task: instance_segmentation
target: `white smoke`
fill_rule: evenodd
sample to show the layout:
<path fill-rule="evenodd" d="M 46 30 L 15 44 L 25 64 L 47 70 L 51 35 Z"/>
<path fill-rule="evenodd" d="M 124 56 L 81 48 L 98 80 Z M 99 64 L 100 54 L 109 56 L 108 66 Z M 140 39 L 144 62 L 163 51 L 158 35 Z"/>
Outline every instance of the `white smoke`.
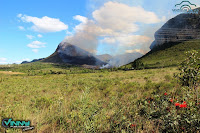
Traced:
<path fill-rule="evenodd" d="M 139 52 L 136 52 L 132 53 L 128 53 L 115 56 L 109 60 L 111 61 L 108 62 L 108 64 L 102 66 L 101 69 L 106 68 L 119 67 L 129 63 L 133 61 L 138 58 L 139 58 L 144 54 L 137 53 Z"/>
<path fill-rule="evenodd" d="M 116 55 L 120 55 L 125 54 L 127 50 L 131 50 L 138 49 L 141 51 L 148 51 L 142 49 L 145 47 L 143 46 L 148 44 L 149 46 L 152 41 L 154 39 L 150 37 L 143 34 L 136 34 L 140 29 L 140 24 L 153 24 L 162 22 L 165 18 L 160 18 L 153 12 L 147 11 L 141 7 L 136 7 L 127 5 L 122 3 L 114 2 L 107 2 L 101 7 L 92 12 L 92 19 L 88 19 L 87 17 L 79 16 L 81 15 L 74 16 L 74 19 L 80 22 L 80 24 L 74 27 L 73 35 L 68 35 L 63 42 L 64 43 L 66 42 L 77 46 L 81 48 L 94 54 L 98 53 L 98 47 L 101 42 L 105 45 L 105 51 L 111 51 L 110 46 L 115 50 L 109 53 Z M 120 56 L 116 56 L 110 64 L 115 66 L 124 65 L 125 61 L 123 62 L 124 59 L 133 61 L 137 57 L 128 56 L 125 58 L 120 58 Z M 106 45 L 109 46 L 110 47 L 106 47 Z"/>

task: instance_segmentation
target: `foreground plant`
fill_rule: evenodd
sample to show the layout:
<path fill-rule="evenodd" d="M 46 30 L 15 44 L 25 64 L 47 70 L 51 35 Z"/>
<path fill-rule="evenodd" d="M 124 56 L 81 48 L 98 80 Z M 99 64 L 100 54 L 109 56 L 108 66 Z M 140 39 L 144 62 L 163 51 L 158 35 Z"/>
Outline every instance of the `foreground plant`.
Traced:
<path fill-rule="evenodd" d="M 191 90 L 192 88 L 195 94 L 196 92 L 196 99 L 198 104 L 199 102 L 198 91 L 197 87 L 199 86 L 200 80 L 200 58 L 198 56 L 198 52 L 195 50 L 190 51 L 186 52 L 187 57 L 181 64 L 179 68 L 180 72 L 179 74 L 175 75 L 175 77 L 177 77 L 183 86 L 186 86 L 190 88 Z"/>
<path fill-rule="evenodd" d="M 196 88 L 198 85 L 200 81 L 200 58 L 196 55 L 199 53 L 195 50 L 190 51 L 186 52 L 187 57 L 181 64 L 179 68 L 180 72 L 177 76 L 178 80 L 179 79 L 183 86 L 194 87 Z"/>
<path fill-rule="evenodd" d="M 197 57 L 198 52 L 194 50 L 192 51 L 187 52 L 188 57 L 186 58 L 184 62 L 182 62 L 180 67 L 179 68 L 180 71 L 176 76 L 180 82 L 182 86 L 175 88 L 174 88 L 172 92 L 166 92 L 163 94 L 157 93 L 152 95 L 154 96 L 148 99 L 141 102 L 144 106 L 144 107 L 139 110 L 141 116 L 154 123 L 154 125 L 153 126 L 158 128 L 160 132 L 199 132 L 200 130 L 200 117 L 199 113 L 200 111 L 200 107 L 198 95 L 198 88 L 200 80 L 200 60 L 198 56 Z"/>
<path fill-rule="evenodd" d="M 173 101 L 171 97 L 174 94 L 164 95 L 156 95 L 153 97 L 151 97 L 152 101 L 146 100 L 140 102 L 145 106 L 139 110 L 140 116 L 144 117 L 147 121 L 151 121 L 155 124 L 153 126 L 158 128 L 160 132 L 198 132 L 200 129 L 200 115 L 199 117 L 200 106 L 195 104 L 197 103 L 196 102 L 186 96 L 182 98 L 182 97 L 177 96 L 177 98 L 173 99 Z M 188 99 L 188 101 L 184 101 L 183 99 Z"/>

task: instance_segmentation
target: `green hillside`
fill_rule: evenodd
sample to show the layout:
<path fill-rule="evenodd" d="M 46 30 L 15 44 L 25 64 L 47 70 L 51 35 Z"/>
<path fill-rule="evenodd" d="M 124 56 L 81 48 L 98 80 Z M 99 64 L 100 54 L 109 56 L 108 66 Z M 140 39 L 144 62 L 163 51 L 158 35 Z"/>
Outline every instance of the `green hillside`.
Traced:
<path fill-rule="evenodd" d="M 170 43 L 164 46 L 157 47 L 142 57 L 129 64 L 124 67 L 129 68 L 133 67 L 131 66 L 136 66 L 139 68 L 158 68 L 165 67 L 176 66 L 180 64 L 185 58 L 186 56 L 185 52 L 192 50 L 196 50 L 199 51 L 200 49 L 200 40 L 191 40 L 193 41 L 188 41 L 180 43 Z"/>
<path fill-rule="evenodd" d="M 8 65 L 0 65 L 0 122 L 5 118 L 12 118 L 15 120 L 29 120 L 35 128 L 28 133 L 67 133 L 71 132 L 78 133 L 127 133 L 138 133 L 143 132 L 147 133 L 170 132 L 192 132 L 199 133 L 200 117 L 198 116 L 200 107 L 198 95 L 199 89 L 195 91 L 186 87 L 181 86 L 177 80 L 173 75 L 179 73 L 176 67 L 156 69 L 149 69 L 129 71 L 106 69 L 99 70 L 87 69 L 70 65 L 49 63 L 34 62 L 36 63 Z M 5 128 L 0 125 L 0 133 L 22 133 L 21 129 L 15 128 Z M 180 103 L 180 106 L 175 105 Z"/>

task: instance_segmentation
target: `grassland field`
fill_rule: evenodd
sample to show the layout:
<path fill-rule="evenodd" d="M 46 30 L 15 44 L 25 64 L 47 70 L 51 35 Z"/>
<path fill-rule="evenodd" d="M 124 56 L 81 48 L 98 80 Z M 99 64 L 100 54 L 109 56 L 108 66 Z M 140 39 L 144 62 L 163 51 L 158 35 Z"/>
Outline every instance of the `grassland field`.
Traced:
<path fill-rule="evenodd" d="M 119 70 L 112 70 L 108 69 L 102 70 L 95 70 L 80 68 L 76 66 L 70 66 L 42 63 L 30 63 L 32 64 L 16 65 L 0 65 L 0 121 L 4 118 L 12 118 L 16 120 L 30 120 L 35 129 L 27 132 L 36 133 L 58 133 L 101 132 L 160 132 L 159 126 L 155 124 L 157 122 L 141 115 L 141 111 L 144 107 L 143 102 L 150 97 L 158 96 L 162 96 L 167 92 L 168 99 L 175 97 L 181 101 L 185 93 L 181 91 L 177 80 L 172 76 L 178 72 L 177 67 L 162 68 L 158 69 L 138 70 L 127 71 Z M 0 128 L 0 132 L 15 133 L 22 133 L 21 129 L 6 129 L 1 126 Z"/>

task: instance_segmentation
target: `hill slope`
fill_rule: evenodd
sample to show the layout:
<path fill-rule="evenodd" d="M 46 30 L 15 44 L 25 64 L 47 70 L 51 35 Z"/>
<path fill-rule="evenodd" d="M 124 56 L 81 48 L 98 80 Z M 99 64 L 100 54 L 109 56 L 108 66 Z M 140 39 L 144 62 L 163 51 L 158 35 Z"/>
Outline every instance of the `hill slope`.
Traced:
<path fill-rule="evenodd" d="M 128 68 L 132 67 L 134 64 L 143 63 L 144 65 L 144 67 L 142 66 L 144 68 L 158 68 L 163 67 L 176 66 L 180 64 L 185 58 L 186 57 L 185 52 L 192 50 L 195 50 L 200 51 L 200 40 L 194 40 L 190 41 L 186 41 L 181 43 L 169 43 L 165 45 L 163 45 L 152 50 L 148 53 L 140 58 L 131 63 L 125 66 Z"/>
<path fill-rule="evenodd" d="M 58 54 L 57 49 L 53 54 L 46 58 L 41 61 L 42 62 L 55 63 L 63 63 L 63 62 L 59 55 Z"/>
<path fill-rule="evenodd" d="M 94 56 L 90 53 L 74 45 L 72 45 L 68 43 L 60 43 L 58 47 L 54 53 L 48 57 L 43 60 L 42 61 L 42 62 L 57 63 L 64 63 L 76 65 L 85 65 L 83 64 L 89 65 L 100 66 L 107 63 L 100 60 Z"/>

